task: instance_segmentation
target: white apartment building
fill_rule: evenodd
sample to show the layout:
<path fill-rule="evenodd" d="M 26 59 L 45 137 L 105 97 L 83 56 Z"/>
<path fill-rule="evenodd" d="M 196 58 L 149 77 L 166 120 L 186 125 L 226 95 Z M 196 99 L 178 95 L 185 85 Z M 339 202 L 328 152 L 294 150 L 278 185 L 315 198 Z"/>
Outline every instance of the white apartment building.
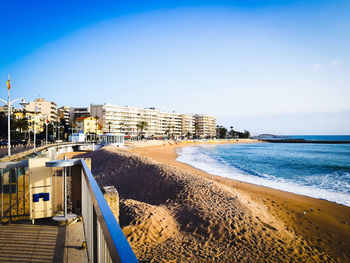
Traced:
<path fill-rule="evenodd" d="M 181 115 L 182 119 L 182 134 L 187 137 L 192 137 L 195 133 L 195 118 L 193 114 L 183 114 Z"/>
<path fill-rule="evenodd" d="M 138 136 L 139 132 L 136 125 L 142 122 L 147 122 L 147 126 L 142 133 L 146 137 L 163 137 L 164 135 L 168 135 L 168 137 L 176 138 L 181 136 L 182 132 L 182 119 L 179 113 L 171 112 L 173 113 L 163 112 L 154 108 L 143 108 L 124 106 L 119 106 L 106 103 L 102 105 L 91 105 L 91 116 L 97 116 L 99 123 L 102 127 L 103 133 L 119 134 L 129 135 L 132 137 Z"/>
<path fill-rule="evenodd" d="M 164 112 L 154 108 L 142 108 L 126 106 L 119 106 L 105 103 L 101 105 L 91 105 L 90 110 L 91 116 L 97 117 L 103 133 L 120 134 L 128 135 L 132 137 L 138 136 L 140 131 L 138 130 L 137 125 L 141 122 L 146 122 L 147 126 L 143 131 L 143 135 L 147 138 L 159 138 L 163 137 L 174 138 L 186 137 L 190 132 L 190 136 L 195 136 L 195 127 L 198 126 L 198 134 L 201 138 L 214 137 L 216 136 L 216 119 L 213 117 L 204 115 L 182 114 L 174 112 Z"/>
<path fill-rule="evenodd" d="M 195 117 L 195 122 L 199 129 L 198 130 L 198 134 L 200 138 L 215 137 L 216 135 L 216 121 L 215 117 L 205 115 L 197 114 L 193 117 Z"/>

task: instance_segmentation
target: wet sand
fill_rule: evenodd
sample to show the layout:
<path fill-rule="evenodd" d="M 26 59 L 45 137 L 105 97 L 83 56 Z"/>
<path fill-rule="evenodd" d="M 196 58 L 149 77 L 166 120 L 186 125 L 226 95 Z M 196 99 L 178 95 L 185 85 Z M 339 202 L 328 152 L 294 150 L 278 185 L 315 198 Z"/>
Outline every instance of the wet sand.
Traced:
<path fill-rule="evenodd" d="M 282 224 L 285 232 L 290 232 L 312 246 L 315 251 L 323 252 L 329 256 L 328 260 L 339 262 L 350 262 L 350 207 L 323 200 L 312 198 L 291 193 L 260 186 L 211 175 L 186 164 L 176 161 L 177 155 L 175 149 L 185 145 L 169 145 L 167 146 L 158 146 L 132 149 L 131 151 L 140 155 L 148 157 L 158 162 L 167 164 L 201 177 L 205 178 L 210 181 L 227 187 L 232 191 L 236 193 L 238 197 L 249 209 L 258 214 L 264 209 L 266 222 L 270 221 L 270 217 Z"/>
<path fill-rule="evenodd" d="M 117 188 L 120 198 L 120 225 L 140 262 L 350 262 L 350 208 L 327 201 L 307 197 L 246 183 L 211 175 L 188 165 L 176 161 L 177 156 L 175 149 L 188 144 L 167 145 L 137 148 L 127 150 L 109 146 L 87 154 L 92 160 L 92 171 L 100 186 L 113 185 Z"/>

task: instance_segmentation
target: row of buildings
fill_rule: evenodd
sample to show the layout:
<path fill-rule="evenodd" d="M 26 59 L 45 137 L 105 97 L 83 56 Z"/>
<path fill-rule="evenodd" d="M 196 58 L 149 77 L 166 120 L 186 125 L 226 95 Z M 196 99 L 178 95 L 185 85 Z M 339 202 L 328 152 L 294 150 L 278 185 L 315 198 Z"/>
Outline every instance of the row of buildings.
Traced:
<path fill-rule="evenodd" d="M 98 105 L 90 105 L 90 107 L 82 107 L 78 108 L 63 106 L 58 108 L 56 103 L 48 101 L 42 98 L 38 98 L 33 101 L 20 103 L 24 108 L 14 110 L 15 118 L 23 118 L 25 115 L 28 120 L 38 132 L 43 130 L 46 123 L 55 123 L 59 125 L 69 126 L 73 130 L 85 133 L 110 134 L 118 134 L 133 137 L 142 136 L 148 138 L 159 138 L 166 137 L 170 138 L 191 137 L 195 136 L 203 138 L 216 137 L 216 120 L 214 117 L 198 114 L 184 114 L 173 112 L 165 112 L 155 108 L 142 108 L 126 106 L 119 106 L 105 103 Z M 1 107 L 0 112 L 2 110 L 6 113 L 6 107 Z"/>
<path fill-rule="evenodd" d="M 126 106 L 119 106 L 105 103 L 101 105 L 90 105 L 91 115 L 97 117 L 99 124 L 102 128 L 103 133 L 124 134 L 133 137 L 138 136 L 140 132 L 140 123 L 146 123 L 142 130 L 142 135 L 148 138 L 158 138 L 166 136 L 171 138 L 190 137 L 196 135 L 203 138 L 216 136 L 216 120 L 214 117 L 196 114 L 184 114 L 173 112 L 165 112 L 155 108 L 142 108 Z"/>

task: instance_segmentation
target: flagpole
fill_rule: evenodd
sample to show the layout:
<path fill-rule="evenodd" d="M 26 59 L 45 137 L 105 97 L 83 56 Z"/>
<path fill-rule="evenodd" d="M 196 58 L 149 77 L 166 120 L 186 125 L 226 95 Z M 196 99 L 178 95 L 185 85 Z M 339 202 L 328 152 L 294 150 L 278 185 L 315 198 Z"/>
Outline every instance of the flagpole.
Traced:
<path fill-rule="evenodd" d="M 35 128 L 36 124 L 36 117 L 37 107 L 35 104 L 34 122 L 34 151 L 36 147 L 36 126 Z"/>
<path fill-rule="evenodd" d="M 45 122 L 46 126 L 46 146 L 48 143 L 48 124 L 47 120 L 48 122 L 48 118 Z"/>
<path fill-rule="evenodd" d="M 10 139 L 11 141 L 10 135 L 11 131 L 10 122 L 10 116 L 11 118 L 10 114 L 11 110 L 10 109 L 11 105 L 10 104 L 10 90 L 8 87 L 8 104 L 7 102 L 8 110 L 8 156 L 11 156 L 11 144 Z M 10 79 L 10 74 L 8 74 L 8 82 Z"/>

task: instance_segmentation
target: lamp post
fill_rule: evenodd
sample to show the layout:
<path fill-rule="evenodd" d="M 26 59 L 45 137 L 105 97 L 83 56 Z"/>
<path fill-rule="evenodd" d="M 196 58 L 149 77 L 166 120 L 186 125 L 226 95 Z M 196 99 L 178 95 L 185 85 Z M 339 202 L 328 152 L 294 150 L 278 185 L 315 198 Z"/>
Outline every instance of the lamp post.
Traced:
<path fill-rule="evenodd" d="M 52 134 L 53 138 L 52 136 L 53 144 L 55 140 L 55 124 L 56 123 L 52 122 Z"/>
<path fill-rule="evenodd" d="M 36 104 L 35 106 L 34 119 L 34 124 L 33 128 L 34 130 L 34 151 L 36 148 L 36 120 L 38 108 Z"/>
<path fill-rule="evenodd" d="M 8 74 L 7 88 L 8 92 L 8 98 L 7 103 L 5 100 L 1 99 L 0 100 L 7 105 L 8 109 L 8 156 L 11 156 L 11 129 L 10 125 L 11 113 L 11 105 L 15 102 L 21 99 L 24 100 L 23 98 L 18 98 L 12 101 L 10 101 L 10 74 Z"/>
<path fill-rule="evenodd" d="M 48 143 L 48 124 L 46 121 L 45 123 L 46 127 L 45 125 L 46 129 L 46 146 Z"/>
<path fill-rule="evenodd" d="M 74 128 L 73 127 L 69 127 L 69 129 L 71 132 L 71 141 L 70 139 L 71 143 L 73 139 L 73 130 Z M 68 137 L 69 137 L 69 136 L 68 135 Z M 68 140 L 69 142 L 69 139 Z"/>

